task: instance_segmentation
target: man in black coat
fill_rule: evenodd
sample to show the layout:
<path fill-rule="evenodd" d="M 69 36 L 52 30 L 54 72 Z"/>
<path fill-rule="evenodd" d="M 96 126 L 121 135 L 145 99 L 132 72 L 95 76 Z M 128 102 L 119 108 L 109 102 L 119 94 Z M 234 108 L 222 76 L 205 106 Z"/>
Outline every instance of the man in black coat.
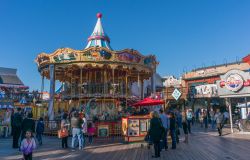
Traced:
<path fill-rule="evenodd" d="M 17 112 L 14 115 L 12 121 L 12 127 L 13 131 L 12 129 L 13 139 L 13 143 L 12 147 L 15 148 L 19 148 L 18 143 L 19 145 L 18 141 L 20 137 L 21 132 L 22 118 L 21 112 L 21 108 L 17 108 Z"/>
<path fill-rule="evenodd" d="M 154 158 L 156 158 L 160 157 L 160 141 L 163 137 L 164 133 L 164 127 L 163 127 L 161 119 L 159 118 L 159 114 L 155 111 L 151 113 L 152 120 L 151 118 L 150 123 L 150 127 L 149 132 L 150 138 L 153 142 L 154 144 L 155 156 L 151 156 Z"/>
<path fill-rule="evenodd" d="M 22 128 L 22 134 L 21 139 L 24 139 L 25 137 L 26 131 L 31 130 L 33 134 L 34 132 L 35 134 L 35 122 L 32 118 L 32 113 L 28 113 L 28 114 L 27 118 L 24 119 L 21 126 Z"/>

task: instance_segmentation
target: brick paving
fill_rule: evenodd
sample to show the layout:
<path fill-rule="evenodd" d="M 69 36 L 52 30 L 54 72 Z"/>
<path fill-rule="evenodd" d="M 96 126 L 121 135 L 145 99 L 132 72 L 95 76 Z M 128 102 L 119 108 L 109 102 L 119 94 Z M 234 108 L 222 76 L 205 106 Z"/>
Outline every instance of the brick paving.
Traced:
<path fill-rule="evenodd" d="M 181 142 L 177 145 L 177 149 L 175 150 L 162 151 L 160 159 L 177 160 L 245 160 L 249 160 L 250 147 L 250 134 L 244 133 L 245 134 L 237 133 L 233 134 L 229 134 L 229 129 L 224 129 L 224 135 L 220 138 L 215 131 L 211 130 L 206 130 L 198 128 L 195 128 L 193 132 L 190 136 L 190 144 L 182 143 L 183 139 L 181 135 Z M 61 141 L 55 137 L 44 137 L 44 145 L 37 148 L 33 155 L 33 159 L 50 160 L 60 160 L 64 159 L 71 160 L 77 159 L 75 160 L 100 160 L 147 160 L 152 159 L 151 157 L 154 149 L 147 149 L 146 144 L 144 143 L 134 143 L 130 144 L 116 143 L 104 144 L 106 143 L 97 143 L 87 147 L 83 150 L 79 151 L 80 150 L 73 151 L 72 152 L 70 148 L 65 150 L 60 148 L 61 144 Z M 11 142 L 12 142 L 10 138 L 5 139 L 1 138 L 0 141 L 0 154 L 1 160 L 12 160 L 21 159 L 21 153 L 16 149 L 11 149 Z"/>

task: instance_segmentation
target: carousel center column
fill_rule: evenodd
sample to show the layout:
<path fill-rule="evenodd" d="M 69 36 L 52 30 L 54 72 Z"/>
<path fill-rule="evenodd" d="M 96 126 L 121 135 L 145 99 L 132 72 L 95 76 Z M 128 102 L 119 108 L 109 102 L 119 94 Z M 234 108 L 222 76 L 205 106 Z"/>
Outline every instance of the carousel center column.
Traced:
<path fill-rule="evenodd" d="M 50 78 L 50 94 L 49 101 L 48 112 L 48 116 L 50 121 L 53 120 L 54 120 L 54 102 L 55 86 L 55 66 L 54 64 L 50 64 L 49 66 Z"/>

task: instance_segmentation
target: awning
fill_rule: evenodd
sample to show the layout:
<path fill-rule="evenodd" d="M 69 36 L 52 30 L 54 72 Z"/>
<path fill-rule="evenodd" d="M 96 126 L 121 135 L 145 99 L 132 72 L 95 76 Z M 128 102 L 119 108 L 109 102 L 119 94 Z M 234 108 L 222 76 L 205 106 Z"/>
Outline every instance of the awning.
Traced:
<path fill-rule="evenodd" d="M 4 84 L 0 84 L 0 87 L 13 88 L 17 88 L 28 89 L 29 87 L 28 86 L 20 85 Z"/>
<path fill-rule="evenodd" d="M 235 107 L 242 108 L 246 108 L 246 103 L 240 103 Z M 250 102 L 247 102 L 247 105 L 249 109 L 250 107 Z"/>
<path fill-rule="evenodd" d="M 163 100 L 153 99 L 149 97 L 146 98 L 132 105 L 133 106 L 137 107 L 142 106 L 148 106 L 161 105 L 165 103 Z"/>
<path fill-rule="evenodd" d="M 14 108 L 13 105 L 13 103 L 11 102 L 0 102 L 0 109 L 10 109 Z"/>
<path fill-rule="evenodd" d="M 23 85 L 23 83 L 19 78 L 17 75 L 0 75 L 1 83 L 6 84 L 12 84 L 19 85 Z"/>

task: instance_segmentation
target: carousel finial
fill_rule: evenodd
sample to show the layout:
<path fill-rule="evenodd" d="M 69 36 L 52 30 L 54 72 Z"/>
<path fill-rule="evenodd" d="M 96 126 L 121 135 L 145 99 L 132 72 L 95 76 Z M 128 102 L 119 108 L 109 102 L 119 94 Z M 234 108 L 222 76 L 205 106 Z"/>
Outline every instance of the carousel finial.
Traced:
<path fill-rule="evenodd" d="M 97 18 L 102 18 L 102 13 L 97 13 Z"/>

